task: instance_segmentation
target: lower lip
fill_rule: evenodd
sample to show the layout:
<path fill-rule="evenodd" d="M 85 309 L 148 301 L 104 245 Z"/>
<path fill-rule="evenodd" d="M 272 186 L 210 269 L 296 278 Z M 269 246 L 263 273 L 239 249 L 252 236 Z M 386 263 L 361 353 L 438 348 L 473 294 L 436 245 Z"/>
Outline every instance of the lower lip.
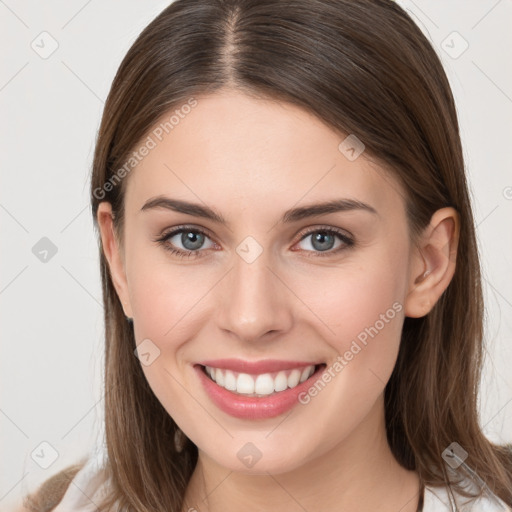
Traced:
<path fill-rule="evenodd" d="M 204 388 L 211 399 L 222 411 L 235 417 L 243 419 L 263 419 L 276 417 L 288 411 L 295 405 L 299 403 L 298 397 L 301 393 L 306 391 L 325 369 L 326 365 L 322 364 L 317 369 L 309 378 L 295 387 L 274 394 L 267 397 L 249 397 L 234 393 L 220 386 L 207 376 L 201 364 L 193 366 L 198 375 Z"/>

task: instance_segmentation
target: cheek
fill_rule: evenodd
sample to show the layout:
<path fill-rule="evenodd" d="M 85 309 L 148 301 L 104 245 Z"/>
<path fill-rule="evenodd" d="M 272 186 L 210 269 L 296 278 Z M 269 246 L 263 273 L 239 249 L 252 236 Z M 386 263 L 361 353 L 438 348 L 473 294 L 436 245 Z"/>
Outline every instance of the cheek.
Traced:
<path fill-rule="evenodd" d="M 158 343 L 168 344 L 170 340 L 178 338 L 178 334 L 183 332 L 185 326 L 190 330 L 190 323 L 201 308 L 203 299 L 214 282 L 211 269 L 208 273 L 205 266 L 187 264 L 166 253 L 163 248 L 150 245 L 147 240 L 134 236 L 132 240 L 127 240 L 127 274 L 131 305 L 135 319 L 136 337 L 137 342 L 144 338 L 154 339 Z"/>
<path fill-rule="evenodd" d="M 380 395 L 394 368 L 399 349 L 404 316 L 404 290 L 407 279 L 406 271 L 408 254 L 406 241 L 396 240 L 396 244 L 383 245 L 325 271 L 302 281 L 299 293 L 321 322 L 315 322 L 324 341 L 329 344 L 333 358 L 330 375 L 333 385 L 327 385 L 328 390 L 324 396 L 329 395 L 329 402 L 341 404 L 339 409 L 358 417 Z M 339 413 L 332 411 L 334 417 Z M 314 408 L 320 404 L 321 399 Z"/>
<path fill-rule="evenodd" d="M 314 384 L 301 399 L 310 418 L 322 418 L 322 440 L 317 441 L 326 449 L 345 437 L 363 421 L 383 392 L 395 365 L 399 348 L 404 316 L 403 309 L 403 288 L 406 278 L 402 263 L 389 253 L 381 252 L 378 257 L 358 260 L 358 265 L 348 265 L 335 271 L 331 268 L 331 280 L 312 280 L 301 288 L 313 302 L 307 304 L 329 329 L 315 322 L 323 339 L 330 347 L 331 360 L 326 373 Z M 304 438 L 303 443 L 307 444 L 308 440 Z M 319 287 L 323 284 L 323 293 Z"/>
<path fill-rule="evenodd" d="M 204 321 L 208 290 L 213 286 L 216 280 L 211 271 L 207 275 L 197 267 L 181 265 L 168 261 L 165 254 L 154 259 L 153 254 L 134 254 L 129 274 L 130 298 L 135 319 L 134 324 L 136 344 L 144 343 L 154 360 L 142 367 L 147 380 L 155 395 L 177 423 L 190 432 L 192 426 L 186 424 L 191 405 L 189 393 L 184 392 L 184 387 L 190 389 L 191 368 L 187 368 L 189 361 L 183 351 L 189 341 L 194 340 Z"/>
<path fill-rule="evenodd" d="M 339 264 L 315 273 L 296 281 L 296 291 L 324 326 L 321 330 L 324 339 L 340 353 L 350 350 L 352 341 L 358 340 L 362 345 L 372 339 L 380 339 L 375 351 L 385 351 L 387 346 L 397 345 L 399 341 L 403 317 L 404 290 L 407 279 L 406 273 L 407 257 L 406 247 L 401 251 L 397 251 L 395 247 L 383 246 L 362 255 L 356 255 Z"/>

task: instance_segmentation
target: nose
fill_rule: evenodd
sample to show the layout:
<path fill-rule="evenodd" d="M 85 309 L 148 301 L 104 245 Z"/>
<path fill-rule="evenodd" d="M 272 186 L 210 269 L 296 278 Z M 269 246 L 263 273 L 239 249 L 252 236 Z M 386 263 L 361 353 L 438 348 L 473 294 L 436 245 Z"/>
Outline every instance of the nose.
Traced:
<path fill-rule="evenodd" d="M 217 291 L 216 322 L 221 330 L 229 332 L 242 341 L 252 342 L 275 337 L 288 331 L 291 327 L 293 318 L 292 309 L 293 293 L 287 288 L 286 284 L 278 274 L 277 269 L 271 267 L 271 263 L 265 251 L 256 260 L 249 263 L 235 254 L 233 266 L 223 280 Z"/>

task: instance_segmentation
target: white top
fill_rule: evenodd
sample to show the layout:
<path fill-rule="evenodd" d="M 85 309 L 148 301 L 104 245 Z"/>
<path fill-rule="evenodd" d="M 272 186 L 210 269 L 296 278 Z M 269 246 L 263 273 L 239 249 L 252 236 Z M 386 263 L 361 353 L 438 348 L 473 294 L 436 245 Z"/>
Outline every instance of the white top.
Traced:
<path fill-rule="evenodd" d="M 83 467 L 74 477 L 61 501 L 53 512 L 96 512 L 96 505 L 106 491 L 102 469 L 106 461 L 106 453 L 102 449 L 94 451 Z M 471 500 L 454 492 L 460 512 L 512 512 L 511 508 L 506 505 L 502 500 L 495 496 L 491 498 L 482 498 Z M 430 487 L 425 487 L 423 512 L 451 512 L 450 497 L 447 487 Z"/>
<path fill-rule="evenodd" d="M 512 509 L 505 504 L 501 499 L 494 495 L 490 497 L 483 497 L 475 499 L 466 498 L 460 494 L 453 491 L 458 508 L 462 512 L 512 512 Z M 425 487 L 423 512 L 452 512 L 451 502 L 453 501 L 447 487 L 430 487 Z"/>
<path fill-rule="evenodd" d="M 60 503 L 54 508 L 54 512 L 96 512 L 101 498 L 106 491 L 104 474 L 102 470 L 107 460 L 106 450 L 100 447 L 96 447 L 84 466 L 78 471 L 73 479 L 70 483 Z"/>

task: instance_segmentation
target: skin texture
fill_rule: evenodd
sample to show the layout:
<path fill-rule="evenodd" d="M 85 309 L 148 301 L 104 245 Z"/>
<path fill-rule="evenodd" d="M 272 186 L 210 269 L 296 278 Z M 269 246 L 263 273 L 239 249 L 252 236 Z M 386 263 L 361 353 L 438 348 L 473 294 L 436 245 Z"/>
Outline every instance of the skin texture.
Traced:
<path fill-rule="evenodd" d="M 103 245 L 117 291 L 127 316 L 133 317 L 136 343 L 148 338 L 160 349 L 160 356 L 143 369 L 152 390 L 174 420 L 199 449 L 199 461 L 189 486 L 183 510 L 260 510 L 270 506 L 283 512 L 301 510 L 416 511 L 420 483 L 415 472 L 405 470 L 396 462 L 386 441 L 383 391 L 395 365 L 404 316 L 419 317 L 428 313 L 450 282 L 454 272 L 459 220 L 453 208 L 438 209 L 416 246 L 411 240 L 405 214 L 404 193 L 393 177 L 363 154 L 352 162 L 337 148 L 347 134 L 337 133 L 314 116 L 293 105 L 252 98 L 230 89 L 199 98 L 197 106 L 140 162 L 127 178 L 123 245 L 114 234 L 109 202 L 100 203 L 98 218 Z M 348 350 L 359 334 L 379 320 L 396 303 L 399 310 L 315 398 L 278 417 L 260 420 L 239 420 L 219 410 L 201 387 L 192 365 L 206 359 L 233 357 L 249 360 L 280 359 L 333 363 Z M 290 208 L 340 198 L 356 199 L 372 206 L 378 214 L 360 210 L 331 213 L 281 225 L 278 220 Z M 208 232 L 203 244 L 196 242 L 202 257 L 179 258 L 153 240 L 181 224 Z M 227 219 L 228 225 L 161 208 L 140 211 L 146 201 L 160 195 L 208 205 Z M 305 229 L 338 228 L 356 242 L 348 247 L 336 236 L 326 250 L 314 242 L 314 234 L 304 235 Z M 235 250 L 248 235 L 255 239 L 263 251 L 250 265 Z M 236 455 L 247 442 L 253 443 L 263 456 L 251 469 L 245 466 Z M 166 243 L 185 250 L 180 232 Z"/>

